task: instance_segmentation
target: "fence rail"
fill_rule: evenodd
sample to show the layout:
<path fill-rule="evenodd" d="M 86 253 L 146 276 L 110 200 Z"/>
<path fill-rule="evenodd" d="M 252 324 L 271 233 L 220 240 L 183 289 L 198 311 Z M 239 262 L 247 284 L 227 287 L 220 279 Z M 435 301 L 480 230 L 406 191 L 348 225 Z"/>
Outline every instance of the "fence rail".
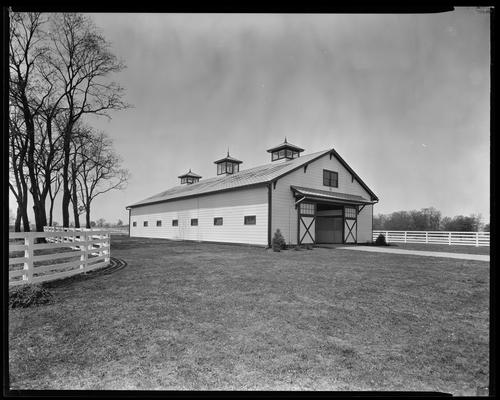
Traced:
<path fill-rule="evenodd" d="M 9 233 L 9 286 L 13 286 L 31 283 L 39 283 L 58 279 L 90 271 L 108 265 L 110 261 L 110 233 L 105 230 L 99 230 L 79 228 L 44 227 L 44 232 L 27 232 Z M 62 261 L 54 263 L 54 260 Z M 38 254 L 42 252 L 47 254 Z"/>
<path fill-rule="evenodd" d="M 450 245 L 483 246 L 490 246 L 490 232 L 465 232 L 443 231 L 399 231 L 373 230 L 373 241 L 382 233 L 385 237 L 387 242 L 406 243 L 446 244 Z"/>

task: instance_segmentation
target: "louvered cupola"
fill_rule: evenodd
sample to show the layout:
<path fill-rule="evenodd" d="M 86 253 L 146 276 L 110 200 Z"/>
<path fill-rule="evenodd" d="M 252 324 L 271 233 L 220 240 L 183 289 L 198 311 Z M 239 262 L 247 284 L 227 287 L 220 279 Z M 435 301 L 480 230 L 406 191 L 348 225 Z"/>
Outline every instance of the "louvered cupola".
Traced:
<path fill-rule="evenodd" d="M 280 160 L 282 159 L 289 160 L 300 157 L 300 153 L 305 150 L 288 142 L 286 136 L 284 142 L 279 145 L 274 147 L 267 150 L 267 152 L 271 153 L 271 160 L 274 161 Z"/>
<path fill-rule="evenodd" d="M 202 177 L 190 171 L 192 170 L 190 168 L 189 171 L 187 173 L 177 177 L 181 179 L 181 184 L 191 184 L 199 182 L 199 181 Z"/>
<path fill-rule="evenodd" d="M 239 165 L 243 162 L 230 156 L 229 151 L 228 149 L 227 156 L 223 158 L 214 162 L 217 166 L 217 175 L 226 175 L 235 173 L 239 172 Z"/>

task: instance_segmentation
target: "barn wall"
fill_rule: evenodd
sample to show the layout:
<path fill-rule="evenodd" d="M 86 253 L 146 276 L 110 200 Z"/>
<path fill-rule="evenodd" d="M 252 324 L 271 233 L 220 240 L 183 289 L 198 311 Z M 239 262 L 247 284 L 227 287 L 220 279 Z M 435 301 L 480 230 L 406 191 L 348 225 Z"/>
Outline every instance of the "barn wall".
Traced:
<path fill-rule="evenodd" d="M 305 172 L 303 167 L 281 178 L 277 182 L 276 187 L 272 192 L 272 235 L 279 228 L 288 244 L 297 244 L 297 211 L 294 206 L 295 201 L 290 188 L 291 185 L 300 186 L 334 192 L 339 192 L 362 196 L 366 199 L 370 200 L 370 195 L 359 183 L 356 179 L 352 179 L 352 175 L 334 156 L 330 159 L 329 153 L 317 160 L 310 163 Z M 339 184 L 337 188 L 328 187 L 323 185 L 323 169 L 327 169 L 333 171 L 338 172 L 338 178 Z M 367 230 L 367 226 L 364 221 L 363 230 Z M 371 224 L 371 213 L 370 215 L 370 226 Z M 363 210 L 363 219 L 365 210 Z"/>
<path fill-rule="evenodd" d="M 267 245 L 268 207 L 267 187 L 261 186 L 253 188 L 231 191 L 161 203 L 131 208 L 131 223 L 138 222 L 136 227 L 131 226 L 131 237 L 144 237 L 174 239 L 241 243 L 250 244 Z M 244 225 L 244 215 L 256 215 L 256 225 Z M 214 226 L 214 217 L 223 217 L 223 226 Z M 198 226 L 190 226 L 192 218 L 198 218 Z M 179 227 L 172 226 L 172 219 L 178 219 Z M 162 227 L 155 226 L 157 219 L 162 221 Z M 143 227 L 143 221 L 148 220 L 148 227 Z"/>
<path fill-rule="evenodd" d="M 363 209 L 358 215 L 357 238 L 357 243 L 364 243 L 372 241 L 372 221 L 373 205 L 366 205 Z"/>

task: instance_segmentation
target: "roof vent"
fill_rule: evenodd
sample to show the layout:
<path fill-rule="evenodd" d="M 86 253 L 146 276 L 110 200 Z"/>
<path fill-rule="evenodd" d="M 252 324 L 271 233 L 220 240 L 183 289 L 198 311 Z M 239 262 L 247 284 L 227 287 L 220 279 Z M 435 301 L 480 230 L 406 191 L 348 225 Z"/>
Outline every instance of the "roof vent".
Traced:
<path fill-rule="evenodd" d="M 239 172 L 239 165 L 243 162 L 230 156 L 229 151 L 228 149 L 226 157 L 223 158 L 214 162 L 217 166 L 217 175 L 226 175 L 235 173 Z"/>
<path fill-rule="evenodd" d="M 267 152 L 271 153 L 272 161 L 276 161 L 282 159 L 290 160 L 299 157 L 300 153 L 304 151 L 304 149 L 287 142 L 287 138 L 285 136 L 284 142 L 274 147 L 267 150 Z"/>
<path fill-rule="evenodd" d="M 199 182 L 199 181 L 202 177 L 190 171 L 192 170 L 190 168 L 189 171 L 185 174 L 179 176 L 178 178 L 182 179 L 181 180 L 181 184 L 191 184 Z"/>

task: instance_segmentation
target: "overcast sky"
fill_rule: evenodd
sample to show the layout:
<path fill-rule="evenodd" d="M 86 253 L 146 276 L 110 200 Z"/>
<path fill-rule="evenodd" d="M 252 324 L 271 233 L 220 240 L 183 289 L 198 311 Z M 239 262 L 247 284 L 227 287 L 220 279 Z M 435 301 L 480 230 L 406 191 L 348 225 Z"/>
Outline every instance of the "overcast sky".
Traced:
<path fill-rule="evenodd" d="M 126 99 L 135 108 L 114 113 L 111 121 L 91 119 L 90 124 L 109 133 L 132 176 L 125 191 L 106 194 L 95 202 L 93 218 L 128 221 L 126 206 L 178 184 L 177 176 L 190 169 L 206 178 L 216 176 L 215 160 L 223 157 L 229 147 L 231 155 L 243 161 L 242 169 L 270 162 L 266 149 L 282 142 L 284 138 L 305 149 L 305 154 L 333 147 L 380 198 L 373 212 L 382 213 L 434 206 L 449 216 L 481 212 L 488 219 L 489 208 L 490 14 L 472 9 L 458 9 L 452 12 L 435 14 L 313 15 L 246 14 L 90 14 L 112 46 L 114 52 L 128 67 L 113 78 L 126 89 Z"/>

